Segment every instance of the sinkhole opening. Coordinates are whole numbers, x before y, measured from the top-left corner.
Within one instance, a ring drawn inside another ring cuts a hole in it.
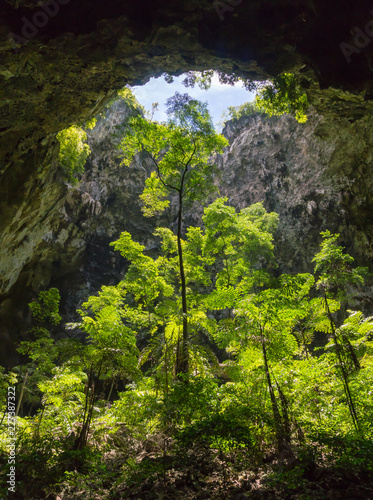
[[[229,108],[233,107],[236,108],[248,102],[253,102],[255,98],[255,93],[246,89],[242,80],[236,82],[231,84],[220,81],[219,76],[216,72],[209,72],[210,78],[208,84],[203,79],[204,72],[200,73],[189,73],[174,77],[167,81],[164,76],[158,77],[153,77],[144,85],[131,87],[131,89],[139,103],[152,115],[154,120],[161,122],[167,120],[166,107],[166,100],[177,92],[182,94],[187,93],[193,98],[201,101],[206,102],[216,130],[221,133],[225,121],[229,118]],[[156,109],[152,106],[157,103]],[[194,76],[195,81],[191,80]]]

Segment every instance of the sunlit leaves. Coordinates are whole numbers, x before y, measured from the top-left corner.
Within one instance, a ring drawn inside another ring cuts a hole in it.
[[[53,325],[57,325],[61,321],[61,317],[59,314],[59,309],[60,295],[58,289],[52,288],[46,291],[41,291],[38,296],[38,299],[28,304],[33,317],[37,322],[47,324]]]
[[[362,284],[364,280],[362,276],[362,269],[352,267],[353,257],[343,252],[343,247],[336,244],[336,240],[339,238],[339,234],[331,234],[329,230],[321,233],[323,239],[320,252],[317,253],[313,260],[315,263],[315,272],[319,277],[317,283],[318,288],[325,290],[327,292],[331,291],[338,294],[342,298],[345,286],[350,283]]]
[[[39,434],[45,435],[54,433],[55,435],[59,430],[63,429],[66,434],[72,431],[73,426],[76,421],[79,414],[83,411],[84,397],[84,386],[87,381],[87,376],[83,371],[73,370],[69,366],[55,367],[52,378],[38,383],[39,388],[43,394],[42,399],[43,408],[39,413],[36,419]]]
[[[125,87],[117,91],[117,96],[124,100],[130,109],[131,110],[131,114],[136,116],[137,115],[145,112],[145,109],[140,105],[131,89],[127,87]]]
[[[214,132],[210,116],[205,105],[185,95],[176,94],[168,102],[169,121],[166,125],[153,122],[139,116],[131,118],[127,126],[126,133],[120,145],[123,155],[123,163],[129,165],[135,154],[143,151],[150,160],[154,170],[147,182],[141,198],[144,203],[144,215],[150,216],[163,211],[169,205],[165,199],[166,195],[174,191],[182,192],[186,197],[184,201],[204,201],[207,195],[217,189],[212,179],[216,169],[209,159],[214,152],[222,152],[227,143],[226,139]]]
[[[371,346],[372,343],[368,341],[373,332],[373,317],[365,317],[361,311],[348,311],[349,315],[338,329],[337,334],[347,356],[347,359],[352,366],[356,368],[360,368],[360,361],[364,359],[365,356],[372,353]]]
[[[294,114],[298,122],[303,123],[307,122],[307,112],[309,105],[306,93],[300,87],[294,74],[288,73],[283,73],[265,86],[259,91],[255,99],[255,105],[260,109],[264,111],[270,116],[278,116],[287,113]]]
[[[226,205],[227,198],[219,198],[205,209],[203,219],[206,229],[206,239],[204,243],[204,252],[218,256],[222,268],[217,276],[216,283],[217,289],[232,286],[240,286],[242,290],[249,291],[257,280],[262,283],[264,277],[263,273],[255,273],[265,264],[270,262],[273,254],[273,233],[277,226],[278,216],[274,213],[267,213],[263,206],[259,203],[243,209],[238,214],[233,207]]]
[[[305,311],[299,308],[299,303],[308,293],[313,283],[313,276],[302,274],[295,276],[281,276],[279,280],[279,287],[265,290],[259,293],[243,298],[238,304],[235,310],[237,328],[236,332],[237,338],[246,346],[252,344],[256,349],[264,340],[270,360],[278,361],[284,357],[290,357],[297,353],[298,347],[293,331],[294,327],[305,316]]]
[[[152,172],[149,178],[145,182],[145,188],[143,193],[140,197],[144,204],[142,210],[145,216],[148,217],[163,213],[165,209],[170,205],[170,201],[166,199],[167,191],[165,187],[162,183],[160,178],[156,174],[155,172]]]
[[[221,310],[227,308],[233,308],[237,303],[241,296],[241,292],[238,288],[231,286],[220,286],[222,287],[215,288],[209,295],[205,297],[204,302],[203,302],[206,308],[212,310]]]
[[[57,138],[60,144],[59,157],[59,161],[64,170],[67,180],[73,182],[77,182],[76,175],[83,173],[85,163],[90,153],[90,146],[86,143],[87,137],[86,132],[81,128],[74,125],[67,129],[61,131],[57,134]]]
[[[93,296],[82,306],[82,310],[79,311],[82,317],[81,327],[88,335],[88,343],[83,354],[87,367],[92,366],[96,366],[98,370],[107,374],[108,376],[119,369],[128,377],[136,377],[138,374],[136,369],[138,352],[136,345],[136,331],[124,324],[124,310],[120,307],[124,301],[120,291],[115,287],[104,287],[97,297]]]

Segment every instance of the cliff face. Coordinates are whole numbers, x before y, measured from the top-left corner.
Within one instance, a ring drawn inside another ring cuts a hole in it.
[[[310,261],[320,242],[319,232],[327,229],[341,233],[341,243],[361,263],[368,264],[373,254],[372,199],[369,186],[372,181],[372,120],[369,116],[352,124],[347,120],[329,121],[313,113],[306,124],[299,124],[290,116],[268,119],[257,115],[243,118],[239,122],[229,122],[224,131],[230,142],[230,147],[219,159],[219,165],[223,172],[221,192],[227,195],[235,206],[241,206],[262,200],[267,209],[280,213],[280,223],[277,235],[277,247],[284,270],[298,271],[310,269]]]
[[[150,249],[157,247],[152,235],[156,223],[172,224],[175,216],[172,210],[161,220],[143,218],[139,197],[151,168],[145,157],[139,156],[130,167],[122,166],[115,136],[116,126],[126,120],[127,110],[124,101],[117,101],[89,134],[89,142],[92,152],[86,166],[86,172],[78,186],[67,186],[56,171],[46,176],[43,170],[32,178],[16,217],[3,233],[0,259],[1,263],[3,299],[0,310],[2,347],[1,358],[5,358],[15,340],[25,335],[29,319],[27,303],[36,292],[51,286],[58,286],[62,296],[63,313],[66,319],[72,319],[76,308],[88,295],[97,291],[101,285],[117,283],[124,271],[125,261],[108,246],[125,229]],[[227,124],[224,131],[231,144],[217,160],[222,176],[219,184],[221,195],[228,196],[230,203],[240,208],[261,200],[267,208],[280,213],[280,224],[276,237],[276,245],[282,271],[306,271],[311,269],[311,260],[320,242],[319,232],[326,229],[342,234],[341,242],[360,264],[368,263],[373,254],[373,229],[372,204],[369,187],[373,181],[370,166],[372,162],[372,118],[368,117],[350,123],[347,119],[328,121],[313,113],[306,124],[299,124],[290,116],[268,118],[261,115],[253,115]],[[199,224],[202,209],[197,207],[188,217],[188,223]]]

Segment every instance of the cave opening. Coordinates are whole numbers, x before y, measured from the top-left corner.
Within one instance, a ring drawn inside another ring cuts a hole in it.
[[[239,81],[232,85],[220,82],[218,73],[214,72],[210,84],[204,88],[193,82],[193,87],[186,85],[187,79],[194,75],[202,73],[188,72],[171,78],[173,80],[167,83],[165,77],[161,76],[157,78],[152,77],[146,84],[139,86],[132,86],[131,88],[139,102],[144,106],[147,111],[151,113],[152,109],[152,104],[156,102],[158,107],[154,114],[153,119],[160,121],[167,121],[167,116],[165,110],[165,105],[166,99],[170,97],[176,92],[183,93],[187,93],[194,98],[203,101],[207,101],[209,110],[213,120],[214,126],[220,131],[222,128],[224,117],[227,119],[227,111],[230,106],[237,107],[246,103],[254,101],[255,93],[245,89],[243,82]],[[206,70],[209,74],[212,71]]]

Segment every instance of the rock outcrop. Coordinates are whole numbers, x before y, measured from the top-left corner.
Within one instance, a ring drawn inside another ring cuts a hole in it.
[[[310,262],[320,243],[319,232],[327,229],[341,234],[341,244],[362,264],[369,264],[373,255],[373,235],[372,200],[369,187],[373,179],[372,165],[373,155],[372,117],[367,117],[351,124],[348,120],[332,121],[312,113],[306,124],[299,124],[290,116],[267,118],[257,115],[242,118],[237,122],[229,122],[224,131],[230,142],[230,146],[218,161],[223,173],[221,192],[227,195],[235,206],[242,206],[258,201],[263,201],[267,209],[280,213],[280,221],[276,242],[283,269],[287,271],[310,270]]]
[[[22,205],[47,177],[54,175],[55,133],[73,124],[82,123],[99,112],[117,89],[127,84],[139,84],[165,72],[177,75],[189,70],[211,69],[261,80],[284,71],[291,71],[297,74],[311,101],[319,111],[356,118],[367,112],[373,91],[371,70],[373,49],[371,3],[367,0],[331,0],[288,0],[266,1],[259,0],[218,2],[211,0],[136,0],[101,0],[93,3],[87,0],[49,0],[44,3],[37,0],[1,0],[0,27],[1,78],[0,133],[0,233],[13,222]],[[341,93],[340,89],[354,93]]]

